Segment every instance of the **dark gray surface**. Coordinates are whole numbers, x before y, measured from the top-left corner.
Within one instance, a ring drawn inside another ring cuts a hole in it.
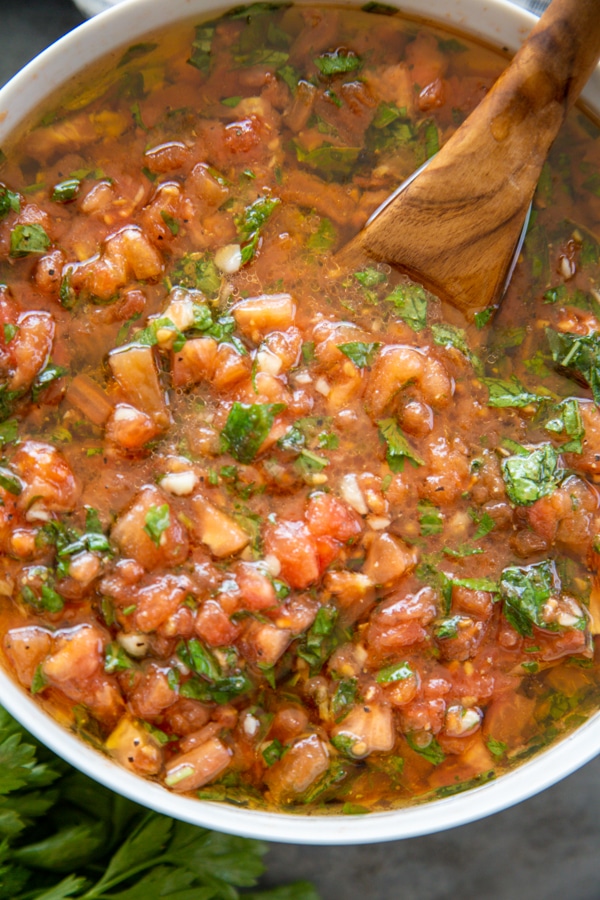
[[[325,900],[487,900],[598,900],[600,896],[600,759],[596,760],[558,785],[516,807],[476,823],[437,835],[370,846],[322,848],[272,844],[268,857],[269,871],[267,882],[274,885],[293,879],[312,878]],[[0,83],[6,81],[21,65],[82,20],[70,0],[0,0]]]

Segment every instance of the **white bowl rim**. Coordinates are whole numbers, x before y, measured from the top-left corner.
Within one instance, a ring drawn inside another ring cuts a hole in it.
[[[362,844],[415,837],[466,824],[514,805],[556,783],[592,759],[600,751],[600,713],[554,745],[494,781],[454,796],[400,809],[363,815],[306,815],[243,809],[220,803],[196,800],[174,793],[117,765],[53,720],[41,707],[0,668],[0,699],[3,706],[40,741],[77,768],[105,786],[150,809],[193,824],[251,838],[290,843],[320,845]],[[83,68],[79,60],[91,65],[116,47],[127,46],[159,26],[194,17],[218,14],[236,4],[215,0],[170,0],[167,5],[156,0],[126,0],[76,28],[40,54],[0,90],[0,145],[38,108],[39,104]],[[461,30],[496,46],[515,51],[535,22],[535,17],[507,0],[397,0],[394,4],[404,12]],[[595,72],[582,96],[592,109],[600,113],[600,66]],[[360,6],[360,0],[343,0],[335,5]]]

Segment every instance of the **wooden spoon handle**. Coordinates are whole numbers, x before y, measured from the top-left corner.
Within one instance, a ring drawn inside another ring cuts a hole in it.
[[[425,169],[378,214],[348,246],[341,261],[368,257],[392,263],[445,299],[465,310],[484,307],[498,300],[507,276],[515,247],[547,153],[569,109],[588,78],[600,53],[600,0],[554,0],[525,43],[489,93]]]
[[[500,77],[480,110],[489,118],[492,134],[500,143],[507,135],[507,130],[517,128],[523,124],[528,129],[534,127],[537,119],[544,131],[540,137],[544,146],[549,146],[565,118],[567,111],[576,100],[592,72],[600,51],[600,0],[554,0],[536,25],[510,65]]]

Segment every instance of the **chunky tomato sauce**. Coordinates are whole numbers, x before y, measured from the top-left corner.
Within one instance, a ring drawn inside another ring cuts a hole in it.
[[[0,318],[0,637],[5,666],[51,715],[133,771],[177,791],[254,807],[354,813],[443,796],[487,782],[581,722],[600,704],[594,638],[600,627],[599,594],[600,358],[599,129],[575,112],[541,179],[524,252],[503,307],[494,316],[482,309],[471,323],[380,263],[343,272],[334,256],[385,197],[452,134],[500,73],[505,61],[480,47],[373,7],[372,11],[255,6],[133,45],[60,102],[8,150],[0,172]]]

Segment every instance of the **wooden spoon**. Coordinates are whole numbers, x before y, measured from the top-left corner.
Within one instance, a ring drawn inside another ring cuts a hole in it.
[[[341,261],[355,265],[368,259],[388,262],[464,312],[497,303],[505,287],[517,245],[544,161],[567,113],[592,72],[600,52],[600,0],[553,0],[511,63],[479,105],[424,169],[383,205],[341,253]]]

